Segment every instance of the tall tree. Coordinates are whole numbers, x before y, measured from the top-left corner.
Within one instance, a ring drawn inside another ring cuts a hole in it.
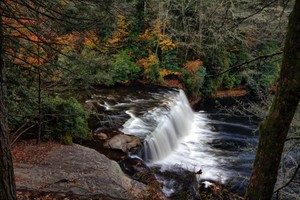
[[[292,13],[290,14],[289,21],[288,30],[285,43],[283,59],[278,85],[277,93],[276,94],[271,107],[264,121],[260,124],[259,133],[259,142],[254,165],[245,197],[246,199],[255,200],[267,200],[272,198],[273,192],[277,177],[278,170],[285,141],[289,128],[291,122],[295,113],[300,100],[300,36],[300,0],[296,0],[294,6]]]
[[[6,82],[5,73],[6,75],[6,70],[4,62],[4,50],[3,46],[4,42],[3,28],[2,17],[3,13],[2,12],[2,4],[1,2],[0,19],[0,127],[1,125],[0,133],[0,195],[1,199],[8,199],[6,200],[16,199],[16,194],[14,178],[13,167],[12,155],[10,150],[9,135],[7,127],[7,107],[6,103],[7,99]]]
[[[38,60],[38,68],[41,63],[52,63],[51,58],[41,57],[42,51],[46,54],[46,49],[48,54],[53,53],[52,57],[60,53],[60,47],[65,44],[59,44],[55,43],[55,37],[60,34],[73,30],[86,29],[103,25],[104,21],[98,14],[96,19],[91,16],[89,12],[84,12],[84,8],[92,9],[98,11],[92,13],[103,14],[108,8],[105,1],[78,1],[63,1],[57,0],[49,1],[27,0],[1,0],[0,3],[0,127],[0,199],[10,200],[16,198],[16,188],[14,179],[12,155],[10,148],[10,138],[8,124],[8,107],[7,103],[8,95],[7,90],[8,82],[12,82],[12,80],[6,81],[9,74],[7,68],[16,73],[17,69],[16,65],[21,66],[28,71],[33,72],[37,66],[36,59]],[[41,23],[36,23],[37,17],[44,19]],[[43,32],[38,32],[39,28],[44,28]],[[33,48],[38,45],[38,52]],[[100,8],[103,12],[99,12]],[[37,68],[44,71],[44,69]]]

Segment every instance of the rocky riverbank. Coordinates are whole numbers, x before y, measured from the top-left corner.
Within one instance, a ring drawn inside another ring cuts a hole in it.
[[[15,176],[19,199],[31,199],[34,195],[43,199],[62,199],[66,198],[73,199],[166,199],[164,195],[157,189],[151,188],[137,181],[133,180],[122,172],[121,168],[116,162],[109,159],[105,156],[94,150],[77,144],[69,145],[63,145],[51,142],[35,145],[33,141],[24,141],[19,143],[13,148]]]

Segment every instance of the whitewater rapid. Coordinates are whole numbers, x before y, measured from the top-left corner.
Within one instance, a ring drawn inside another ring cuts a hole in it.
[[[98,107],[97,116],[102,128],[108,128],[112,125],[119,127],[123,133],[139,137],[144,142],[144,149],[140,154],[131,156],[137,156],[144,160],[149,167],[157,167],[162,171],[172,171],[175,165],[193,172],[202,171],[202,175],[197,175],[198,180],[203,182],[208,181],[216,181],[221,183],[225,183],[229,181],[236,185],[237,191],[244,187],[241,183],[240,178],[244,179],[250,175],[254,154],[250,149],[257,144],[257,137],[252,133],[256,126],[231,115],[219,112],[200,111],[196,112],[192,110],[185,94],[183,90],[160,88],[145,87],[136,89],[111,91],[105,92],[101,91],[93,96],[88,102],[96,104]]]
[[[144,139],[144,153],[142,157],[147,163],[150,166],[160,166],[162,171],[170,169],[175,165],[180,165],[181,167],[194,172],[202,170],[201,179],[218,181],[223,183],[229,178],[229,172],[225,171],[222,167],[228,161],[228,157],[222,157],[222,150],[213,149],[209,144],[215,139],[216,135],[209,124],[210,121],[204,112],[194,112],[191,108],[187,99],[183,91],[180,90],[171,94],[164,101],[164,106],[154,108],[141,116],[134,115],[132,111],[125,111],[130,115],[130,119],[124,123],[122,130],[124,133],[138,136]],[[151,119],[155,121],[147,124],[147,119]],[[218,157],[214,156],[218,153]]]

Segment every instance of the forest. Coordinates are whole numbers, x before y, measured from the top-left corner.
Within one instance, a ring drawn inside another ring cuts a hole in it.
[[[221,111],[259,123],[251,134],[256,134],[255,145],[250,151],[254,151],[245,191],[238,197],[218,196],[218,199],[300,199],[300,161],[299,147],[300,137],[300,113],[299,109],[300,93],[300,0],[234,0],[230,1],[218,0],[124,0],[54,0],[50,1],[28,0],[2,0],[0,14],[0,125],[0,199],[17,199],[16,191],[20,190],[14,179],[12,148],[21,141],[35,140],[36,145],[53,141],[65,145],[80,144],[93,140],[95,129],[91,127],[91,115],[96,116],[93,109],[89,109],[84,92],[104,89],[117,91],[105,94],[108,97],[114,93],[122,95],[125,100],[127,93],[120,91],[125,88],[138,87],[137,91],[148,93],[147,87],[169,88],[167,94],[173,94],[172,89],[185,92],[190,103],[196,107],[207,99],[224,102],[223,93],[235,100],[234,105]],[[186,194],[185,199],[217,199],[216,194],[201,196],[201,190],[195,189],[195,194]],[[120,129],[126,120],[119,124],[110,121],[111,129]],[[137,118],[137,113],[121,110],[133,119]],[[144,146],[151,146],[147,138],[143,136]],[[166,106],[161,102],[156,104],[151,101],[151,106]],[[143,105],[145,119],[148,107]],[[188,108],[184,107],[182,111],[186,117]],[[160,89],[148,92],[153,95]],[[167,102],[159,96],[156,100]],[[186,101],[181,97],[175,101]],[[175,126],[175,132],[182,128]],[[246,101],[239,100],[241,95]],[[171,116],[175,115],[171,108]],[[179,195],[172,199],[180,199]],[[191,114],[197,118],[198,114]]]

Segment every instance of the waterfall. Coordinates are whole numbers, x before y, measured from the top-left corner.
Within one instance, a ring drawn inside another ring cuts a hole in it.
[[[128,134],[138,135],[144,139],[144,154],[143,159],[149,162],[152,162],[160,160],[166,157],[170,154],[177,148],[181,138],[185,136],[189,135],[193,123],[194,113],[191,108],[185,94],[182,90],[178,92],[166,101],[164,106],[151,111],[146,116],[140,117],[135,116],[133,111],[126,111],[132,117],[122,126],[124,127],[122,131]],[[147,123],[147,118],[155,119],[156,125],[153,130],[153,123]]]
[[[101,123],[100,128],[103,128],[103,122],[108,121],[108,129],[112,125],[118,127],[126,134],[134,135],[140,138],[144,144],[143,152],[131,156],[138,156],[147,162],[148,167],[155,167],[163,171],[174,171],[174,166],[181,166],[179,167],[193,172],[202,170],[201,176],[197,176],[201,181],[212,180],[224,183],[230,178],[239,190],[245,186],[240,186],[240,177],[247,177],[251,172],[252,163],[255,155],[248,149],[257,145],[257,136],[251,131],[257,128],[257,124],[249,123],[239,117],[220,112],[216,113],[214,109],[205,108],[205,111],[193,112],[185,95],[182,90],[149,86],[144,85],[138,87],[126,88],[126,90],[112,89],[97,91],[87,103],[96,105],[96,114],[95,127],[99,126],[98,119]],[[164,191],[172,191],[173,180],[171,180],[169,186],[165,186]]]
[[[177,148],[180,138],[184,137],[184,136],[189,134],[193,121],[193,112],[185,95],[181,89],[178,95],[174,100],[174,101],[170,103],[169,108],[169,113],[161,118],[156,128],[151,134],[147,135],[144,141],[145,153],[145,161],[155,161],[163,159],[171,153]]]

